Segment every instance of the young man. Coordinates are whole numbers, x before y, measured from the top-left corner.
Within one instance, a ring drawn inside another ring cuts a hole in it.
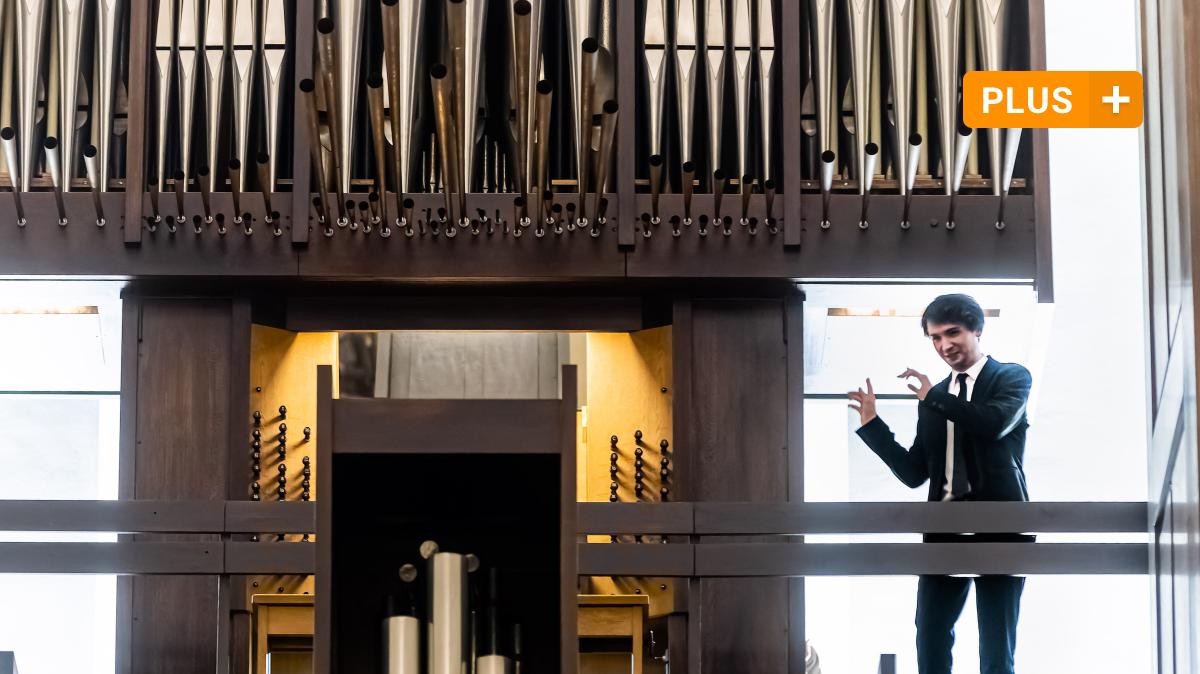
[[[952,370],[951,376],[934,385],[926,375],[910,368],[900,374],[919,400],[915,442],[909,450],[897,443],[891,430],[876,414],[876,398],[869,378],[866,389],[849,393],[850,407],[859,413],[862,426],[857,432],[869,448],[877,454],[903,483],[914,489],[929,481],[928,501],[1029,501],[1023,465],[1027,423],[1026,407],[1031,384],[1030,374],[1022,365],[997,362],[979,350],[985,315],[976,301],[969,296],[958,294],[938,296],[925,310],[920,324],[937,352]],[[920,674],[950,674],[954,626],[965,604],[972,578],[943,576],[923,576],[919,579],[916,615],[918,667]],[[981,674],[1012,674],[1017,621],[1024,578],[1008,576],[975,577]],[[1022,536],[1001,534],[988,536],[925,535],[925,542],[1031,540]]]

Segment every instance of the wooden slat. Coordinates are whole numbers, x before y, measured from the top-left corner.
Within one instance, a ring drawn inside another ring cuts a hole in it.
[[[280,543],[226,542],[224,548],[224,574],[301,574],[306,575],[315,573],[316,544],[311,543],[302,543],[292,542]]]
[[[223,568],[223,548],[220,542],[206,542],[147,541],[143,542],[36,542],[0,543],[0,573],[70,574],[75,573],[95,574],[184,575],[211,575],[221,573]]]
[[[672,534],[687,535],[693,533],[693,504],[677,502],[653,503],[582,503],[577,503],[578,519],[578,534]]]
[[[1107,502],[819,503],[582,503],[576,504],[579,534],[770,535],[907,533],[1139,533],[1145,530],[1148,504],[1140,502]],[[317,502],[183,501],[56,501],[0,500],[0,531],[65,531],[133,533],[314,533]]]
[[[288,533],[293,534],[312,533],[316,531],[316,503],[312,501],[268,501],[264,502],[242,501],[230,501],[225,504],[224,529],[226,533]]]
[[[704,535],[901,533],[986,533],[1075,532],[1084,533],[1143,532],[1146,526],[1146,503],[1048,503],[992,502],[918,503],[807,503],[803,504],[765,503],[695,503],[696,533]]]
[[[334,453],[524,454],[558,454],[560,450],[559,400],[403,400],[343,398],[333,401]]]
[[[842,544],[731,543],[651,545],[578,543],[579,575],[746,577],[953,574],[1068,574],[1072,575],[1143,574],[1148,571],[1148,547],[1138,543],[920,543],[904,544],[872,543]],[[305,574],[314,572],[316,545],[304,543],[147,542],[38,542],[0,543],[0,573],[203,575],[263,573]]]
[[[582,576],[632,576],[685,577],[690,576],[694,573],[693,544],[594,544],[580,543],[578,547],[579,568],[578,573]]]
[[[542,330],[547,331],[586,330],[620,332],[639,330],[644,327],[642,299],[637,297],[563,297],[481,296],[477,294],[467,297],[409,296],[378,298],[358,298],[339,296],[334,300],[323,297],[304,297],[287,301],[286,329],[301,332],[340,330]]]
[[[221,531],[224,527],[224,503],[216,501],[55,501],[0,500],[0,531],[56,531],[142,533],[209,533]]]
[[[932,574],[1061,574],[1077,575],[1144,574],[1148,571],[1148,546],[1144,544],[930,543],[897,544],[879,543],[835,544],[730,543],[696,545],[696,575],[708,577],[909,575]]]

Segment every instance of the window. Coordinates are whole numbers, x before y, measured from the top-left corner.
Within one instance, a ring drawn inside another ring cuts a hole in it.
[[[117,497],[121,323],[120,284],[84,282],[0,282],[0,466],[0,499],[113,499]],[[115,667],[115,576],[78,575],[0,575],[0,650],[14,650],[19,671],[33,674],[63,672],[110,674]],[[44,532],[0,532],[3,541],[115,541],[115,535]],[[62,648],[63,634],[71,635],[72,648]]]

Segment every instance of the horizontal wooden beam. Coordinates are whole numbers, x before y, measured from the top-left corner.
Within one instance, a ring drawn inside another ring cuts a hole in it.
[[[603,576],[726,577],[764,577],[959,574],[1064,575],[1139,575],[1149,572],[1148,548],[1145,544],[1049,543],[854,543],[846,544],[780,543],[620,544],[579,544],[580,575]]]
[[[584,576],[639,576],[688,577],[694,574],[694,546],[690,544],[597,544],[580,543],[578,547],[578,574]]]
[[[694,504],[681,502],[653,503],[578,503],[578,533],[593,534],[676,534],[686,535],[694,533]]]
[[[132,533],[315,533],[315,504],[310,502],[107,500],[54,501],[48,500],[0,500],[0,531],[54,531]]]
[[[499,295],[481,297],[477,294],[469,297],[459,296],[362,297],[306,297],[287,300],[286,328],[295,331],[364,330],[536,330],[550,331],[589,330],[611,332],[625,332],[645,328],[643,301],[637,297],[562,297]]]
[[[0,573],[160,575],[281,574],[314,574],[315,543],[290,543],[139,541],[134,542],[28,542],[0,543]]]
[[[936,503],[919,502],[899,503],[805,503],[801,504],[733,503],[695,503],[695,534],[702,535],[923,533],[1109,533],[1146,531],[1147,505],[1141,502],[970,502]]]
[[[577,505],[579,534],[665,534],[711,536],[742,535],[885,534],[995,534],[1001,532],[1079,532],[1083,534],[1110,534],[1146,531],[1146,503],[990,503],[823,503],[795,504],[699,503],[582,503]],[[312,534],[316,529],[316,504],[299,501],[194,501],[0,500],[0,531],[107,531],[122,534]],[[509,443],[532,440],[538,433],[520,436],[515,428]],[[516,451],[535,451],[532,446],[524,445]]]
[[[332,444],[334,453],[373,454],[415,453],[424,454],[559,454],[561,450],[561,403],[557,399],[535,400],[406,400],[355,398],[341,398],[333,401],[333,427]]]
[[[477,288],[504,281],[559,283],[659,278],[692,279],[930,279],[999,279],[1030,282],[1041,275],[1034,198],[1030,195],[1010,195],[1006,207],[1007,228],[996,231],[997,197],[967,193],[956,198],[958,226],[951,231],[945,227],[950,197],[931,194],[914,195],[911,206],[912,229],[900,229],[903,196],[877,193],[870,201],[870,229],[860,230],[861,199],[856,193],[831,196],[831,228],[821,229],[822,198],[803,199],[803,221],[786,224],[792,245],[785,245],[785,231],[772,234],[766,224],[742,228],[736,196],[725,195],[725,212],[735,219],[729,236],[710,222],[701,237],[699,223],[682,228],[679,238],[672,237],[671,216],[683,214],[681,195],[661,195],[662,221],[647,239],[638,234],[633,248],[620,248],[613,230],[593,239],[585,230],[536,238],[533,233],[517,238],[499,231],[472,236],[467,229],[454,238],[396,234],[387,239],[339,230],[329,239],[315,226],[304,247],[293,246],[291,227],[308,230],[309,212],[300,213],[293,224],[291,200],[277,199],[272,205],[281,211],[282,236],[276,237],[263,220],[266,208],[257,192],[243,193],[241,206],[255,218],[252,236],[232,225],[233,205],[229,192],[212,193],[211,209],[225,216],[226,235],[210,224],[195,233],[190,218],[203,212],[200,192],[184,194],[186,222],[171,234],[165,221],[151,233],[140,216],[125,218],[126,194],[111,192],[101,196],[109,225],[96,228],[92,196],[84,191],[62,194],[70,225],[58,228],[54,193],[42,190],[22,195],[29,226],[17,227],[10,212],[0,212],[0,268],[8,275],[69,275],[149,278],[227,277],[358,281],[473,282]],[[485,321],[507,329],[561,329],[553,314],[500,305],[481,315],[443,311],[423,314],[414,304],[413,311],[364,313],[356,325],[329,324],[330,314],[314,310],[296,318],[299,329],[396,329],[433,316],[448,326]],[[617,306],[592,312],[598,329],[626,330],[630,314]],[[712,196],[696,194],[692,213],[712,213]],[[501,217],[511,218],[511,196],[477,195],[483,201],[501,200]],[[174,197],[163,195],[159,202],[165,220],[177,214]],[[757,194],[751,200],[750,216],[765,216],[765,199]],[[778,218],[795,203],[781,194],[772,214]],[[650,194],[641,194],[634,209],[648,212]],[[143,213],[149,214],[149,195],[142,195]],[[436,202],[442,195],[411,195]],[[643,225],[629,221],[630,235]]]
[[[224,546],[224,566],[223,573],[232,574],[294,574],[307,575],[315,573],[315,543],[267,543],[245,542],[226,542]]]
[[[932,574],[1027,575],[1042,574],[1075,575],[1147,574],[1149,570],[1148,546],[1144,544],[1045,543],[865,543],[831,544],[744,543],[696,544],[695,574],[704,577],[911,575]]]
[[[708,536],[915,533],[1136,533],[1145,531],[1147,504],[1140,502],[1044,502],[880,503],[811,503],[797,504],[668,502],[664,503],[578,503],[578,528],[580,534],[663,534]],[[315,502],[188,501],[94,501],[0,500],[0,531],[65,531],[131,533],[314,533],[315,529]],[[532,441],[514,430],[508,442]],[[517,448],[495,451],[536,451],[529,444]],[[507,444],[494,435],[489,441],[501,445]]]
[[[315,533],[316,529],[315,523],[316,511],[315,502],[294,501],[274,502],[226,501],[225,507],[224,533],[290,533],[294,534]]]
[[[222,542],[175,542],[154,541],[150,542],[22,542],[0,543],[0,573],[77,574],[150,574],[188,575],[213,575],[222,573],[224,565],[224,551]]]
[[[221,533],[225,525],[225,503],[220,501],[123,501],[101,500],[62,501],[48,500],[1,500],[0,505],[0,531],[56,531],[134,533]]]
[[[922,533],[1138,533],[1146,531],[1147,504],[1142,502],[967,502],[945,503],[906,502],[838,503],[682,503],[597,503],[578,504],[578,534],[670,534],[703,536]]]

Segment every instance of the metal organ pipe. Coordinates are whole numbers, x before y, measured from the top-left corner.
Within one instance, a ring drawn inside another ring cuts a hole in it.
[[[4,127],[0,132],[0,146],[2,146],[6,166],[17,214],[17,225],[23,227],[27,222],[23,209],[23,205],[21,197],[22,185],[16,135],[15,130],[11,127]]]
[[[387,614],[383,622],[385,653],[385,674],[420,674],[420,657],[421,653],[420,636],[421,623],[417,616],[415,602],[410,584],[416,579],[417,571],[413,565],[405,564],[399,571],[400,578],[405,584],[403,595],[388,597]]]
[[[958,113],[958,74],[959,32],[961,0],[930,0],[930,33],[935,64],[939,138],[941,142],[941,161],[945,194],[950,195],[956,190],[957,177],[955,171],[956,126]]]
[[[82,0],[59,0],[57,7],[58,39],[58,74],[60,107],[59,136],[65,150],[62,160],[62,165],[64,180],[63,187],[64,191],[70,191],[70,182],[74,174],[74,154],[81,53],[80,48],[85,6]]]
[[[51,177],[58,214],[58,224],[65,227],[68,223],[62,195],[62,188],[63,178],[61,166],[61,154],[58,139],[52,136],[45,139],[43,145],[45,152],[47,167]]]
[[[908,194],[912,183],[909,179],[908,161],[916,159],[909,150],[909,142],[911,128],[914,51],[914,0],[884,0],[885,20],[889,49],[889,59],[892,89],[892,121],[895,131],[892,160],[894,177],[900,183],[900,194]]]
[[[387,647],[386,662],[386,674],[420,674],[420,622],[415,616],[407,615],[396,615],[385,618],[385,642]]]
[[[178,25],[177,52],[176,66],[179,86],[178,90],[180,142],[180,162],[178,167],[184,174],[181,187],[186,191],[186,175],[190,165],[191,151],[191,132],[193,119],[195,96],[194,96],[197,73],[200,22],[201,18],[198,13],[200,6],[198,0],[181,0]],[[176,180],[174,171],[171,177]]]
[[[468,605],[468,574],[478,568],[478,561],[474,556],[448,552],[441,552],[435,542],[428,541],[421,545],[421,554],[427,560],[429,577],[427,630],[429,674],[461,674],[467,670],[470,659],[470,629]]]
[[[876,2],[872,0],[849,0],[849,18],[851,38],[852,76],[852,87],[854,98],[855,167],[860,195],[870,190],[870,173],[867,164],[866,145],[876,139],[870,137],[872,106],[872,59],[876,22]]]
[[[117,22],[123,8],[119,0],[98,0],[97,8],[94,69],[96,78],[92,91],[92,122],[91,135],[93,144],[97,147],[98,184],[93,187],[103,192],[107,191],[109,159],[113,122],[113,108],[116,95],[116,77],[115,68],[118,61],[117,48]]]
[[[1009,4],[1007,0],[978,0],[975,15],[977,22],[981,60],[980,66],[984,70],[1001,70],[1005,67],[1004,51],[1008,30],[1007,12]],[[1004,190],[1002,183],[1002,168],[1005,164],[1005,154],[1001,149],[1004,130],[996,128],[987,129],[993,195],[1000,196]],[[974,26],[966,26],[968,31],[975,30]],[[1005,143],[1004,150],[1009,149]]]
[[[217,155],[220,151],[218,142],[220,131],[226,57],[225,27],[226,7],[226,0],[210,0],[206,4],[206,18],[204,36],[204,90],[207,106],[205,114],[206,148],[206,159],[207,175],[200,178],[207,183],[209,192],[218,189],[217,176],[220,159]]]
[[[89,145],[84,151],[84,159],[89,182],[93,198],[94,207],[96,212],[96,226],[103,227],[106,223],[100,193],[100,170],[98,164],[98,151],[95,145]]]
[[[31,179],[35,170],[35,130],[37,122],[38,89],[41,82],[42,59],[45,34],[44,27],[48,10],[49,0],[17,0],[12,5],[16,12],[17,51],[19,102],[17,120],[19,124],[22,166],[20,171],[22,191],[29,191]]]
[[[278,151],[278,134],[280,115],[280,107],[283,91],[283,66],[286,53],[286,24],[283,0],[265,0],[265,6],[263,10],[263,38],[259,50],[259,57],[262,68],[262,81],[265,98],[264,110],[266,118],[266,154],[271,159],[267,174],[268,185],[261,188],[266,192],[273,190],[277,172],[275,159]]]
[[[447,219],[453,220],[453,204],[457,186],[457,168],[455,161],[457,155],[455,151],[455,126],[452,109],[453,102],[450,90],[449,71],[443,64],[435,64],[430,71],[433,89],[434,108],[437,131],[438,151],[441,162]]]
[[[250,160],[248,154],[249,130],[251,122],[251,102],[255,37],[254,24],[254,7],[253,0],[233,0],[235,8],[233,20],[232,85],[234,118],[235,158],[244,163]],[[238,190],[245,190],[245,174],[239,174]]]

